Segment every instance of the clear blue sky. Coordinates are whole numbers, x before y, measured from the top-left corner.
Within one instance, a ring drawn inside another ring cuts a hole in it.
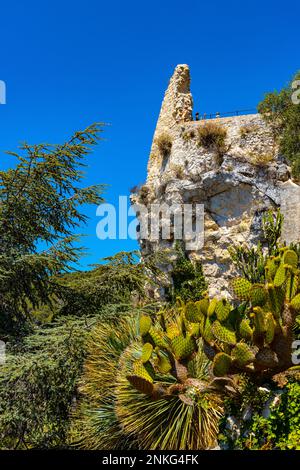
[[[145,180],[147,161],[153,133],[162,98],[170,76],[177,63],[186,63],[190,65],[192,77],[192,89],[196,110],[203,112],[228,111],[255,107],[265,92],[282,87],[299,67],[299,1],[226,1],[216,0],[212,2],[167,0],[137,1],[68,0],[34,1],[13,0],[1,3],[0,41],[1,46],[0,77],[7,85],[7,104],[0,107],[0,137],[1,167],[7,167],[10,159],[4,155],[3,150],[15,150],[20,141],[26,140],[30,143],[47,142],[56,143],[63,142],[71,133],[96,121],[104,121],[112,125],[105,131],[106,142],[101,143],[91,158],[86,183],[106,183],[111,186],[106,193],[106,201],[115,203],[119,195],[128,195],[130,187]],[[98,241],[95,235],[97,221],[94,208],[85,210],[91,218],[87,227],[81,231],[87,235],[84,242],[91,254],[83,260],[83,266],[119,251],[135,248],[135,241]]]

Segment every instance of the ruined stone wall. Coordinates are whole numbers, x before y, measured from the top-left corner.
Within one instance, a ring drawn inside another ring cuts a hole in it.
[[[155,132],[148,165],[148,174],[146,186],[148,191],[147,202],[160,204],[187,203],[205,204],[205,243],[202,249],[188,252],[190,259],[201,259],[210,287],[211,295],[228,295],[228,282],[235,273],[227,250],[232,244],[241,243],[256,244],[261,236],[261,219],[263,212],[272,208],[281,207],[286,216],[283,235],[288,241],[300,239],[299,223],[292,223],[299,215],[299,186],[291,181],[290,170],[284,159],[279,153],[271,132],[259,114],[214,119],[207,122],[216,123],[226,129],[225,149],[221,157],[214,148],[205,148],[199,144],[198,134],[200,126],[206,126],[206,121],[192,121],[192,96],[190,92],[190,73],[187,65],[178,65],[175,70],[165,95]],[[142,252],[146,253],[161,248],[172,247],[174,240],[151,241],[147,240],[141,243]],[[167,158],[160,150],[158,143],[162,134],[169,137],[172,146]]]

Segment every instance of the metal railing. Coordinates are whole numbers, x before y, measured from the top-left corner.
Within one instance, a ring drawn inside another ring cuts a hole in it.
[[[204,113],[200,115],[200,113],[195,113],[195,120],[197,121],[210,119],[214,119],[222,117],[241,116],[239,115],[253,114],[257,113],[257,108],[252,108],[254,109],[240,110],[228,112]]]

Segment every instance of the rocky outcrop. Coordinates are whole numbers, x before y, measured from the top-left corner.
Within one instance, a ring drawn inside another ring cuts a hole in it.
[[[261,219],[264,212],[270,208],[280,207],[287,216],[284,229],[284,236],[288,241],[300,239],[299,215],[300,187],[291,181],[289,167],[279,152],[271,131],[267,126],[260,115],[256,114],[197,121],[192,121],[192,97],[190,91],[190,77],[188,65],[180,65],[176,68],[165,95],[154,136],[148,167],[147,190],[147,204],[181,204],[196,203],[204,205],[204,245],[201,249],[188,251],[190,259],[201,259],[212,295],[228,295],[228,282],[235,273],[229,256],[228,247],[238,243],[256,244],[261,236]],[[209,123],[225,129],[226,136],[221,151],[214,146],[204,146],[199,143],[199,133]],[[141,240],[141,251],[146,253],[162,247],[171,247],[174,243],[174,237],[167,240]],[[159,143],[162,135],[170,141],[170,152],[162,152]]]

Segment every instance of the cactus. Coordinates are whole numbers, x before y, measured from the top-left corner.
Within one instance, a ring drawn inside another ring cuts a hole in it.
[[[198,323],[200,320],[203,314],[201,311],[194,302],[191,301],[187,303],[185,307],[185,316],[188,321],[194,323]]]
[[[255,358],[257,363],[260,367],[271,368],[277,365],[278,361],[276,353],[274,351],[267,347],[263,347],[257,353]]]
[[[188,336],[184,337],[183,335],[179,335],[172,340],[171,343],[172,350],[174,351],[174,356],[178,359],[183,359],[188,357],[192,355],[192,353],[196,350],[194,338]]]
[[[260,306],[265,304],[267,300],[267,293],[264,285],[260,284],[255,284],[250,288],[249,297],[250,301],[253,306]]]
[[[294,250],[284,247],[276,255],[265,258],[266,281],[252,284],[246,279],[238,278],[232,282],[233,290],[239,299],[245,301],[235,308],[225,299],[219,300],[215,299],[196,302],[193,306],[193,315],[189,303],[185,311],[185,318],[187,322],[192,321],[193,327],[188,329],[196,340],[198,335],[204,340],[204,349],[209,359],[213,361],[212,369],[214,374],[219,376],[226,368],[226,374],[245,372],[254,380],[262,380],[287,369],[292,366],[290,353],[293,336],[293,327],[297,316],[300,312],[300,279],[298,266],[299,260],[298,254]],[[199,329],[197,330],[195,321],[199,318]],[[198,307],[198,315],[196,314],[194,305]]]
[[[233,279],[232,284],[233,290],[236,296],[239,300],[248,300],[249,298],[250,290],[252,286],[252,284],[246,279],[242,278],[238,278],[234,280]]]
[[[215,355],[213,362],[213,374],[217,377],[221,377],[227,374],[228,370],[229,371],[232,360],[230,356],[226,353],[220,352]]]
[[[241,343],[241,342],[236,344],[236,345],[231,352],[231,357],[238,365],[242,367],[253,362],[253,361],[255,357],[252,350],[246,343]]]
[[[151,357],[152,356],[153,346],[149,343],[145,343],[143,346],[141,360],[143,363],[147,363]]]
[[[225,321],[227,319],[232,308],[230,304],[226,299],[221,299],[223,300],[218,301],[215,308],[215,312],[218,320],[221,322]]]
[[[212,325],[211,329],[213,334],[215,338],[221,342],[232,345],[236,344],[236,335],[234,329],[231,327],[225,327],[227,326],[221,324],[217,319]]]
[[[250,325],[250,320],[246,319],[244,319],[240,322],[239,329],[239,334],[241,338],[247,340],[252,340],[253,330]]]
[[[149,331],[151,327],[152,323],[151,319],[150,317],[146,315],[142,315],[140,318],[139,325],[139,331],[141,336],[145,336]]]

